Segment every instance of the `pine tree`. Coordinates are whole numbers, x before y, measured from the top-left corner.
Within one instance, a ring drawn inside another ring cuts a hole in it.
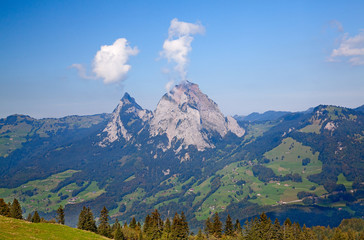
[[[94,219],[93,214],[90,208],[88,206],[87,208],[84,206],[80,213],[78,222],[77,227],[77,228],[94,232],[98,231],[97,230],[96,224]]]
[[[4,200],[5,199],[0,198],[0,215],[8,217],[12,216],[10,214],[10,209],[8,205]]]
[[[65,222],[65,218],[64,209],[62,206],[61,204],[57,210],[57,214],[56,219],[59,224],[63,224],[64,226]]]
[[[113,234],[114,234],[117,228],[122,226],[120,224],[117,217],[115,220],[115,222],[112,226],[111,230]]]
[[[240,223],[238,219],[236,219],[236,221],[234,225],[234,231],[239,235],[243,234],[242,233],[242,228]]]
[[[149,232],[150,227],[151,223],[151,219],[149,214],[148,214],[145,219],[143,227],[143,232],[145,233]]]
[[[121,229],[120,224],[119,224],[116,229],[114,236],[114,239],[117,240],[124,240],[125,238]]]
[[[27,218],[26,221],[31,222],[32,220],[32,215],[33,214],[29,213]]]
[[[130,222],[129,227],[135,229],[137,225],[135,217],[134,216]]]
[[[100,223],[97,230],[98,234],[102,235],[106,237],[110,237],[111,236],[111,232],[110,225],[108,221],[109,216],[108,215],[108,211],[105,206],[104,206],[100,214],[100,215],[99,219]]]
[[[216,212],[213,219],[213,235],[218,238],[221,238],[222,234],[222,222],[220,221],[218,213]]]
[[[35,211],[31,220],[31,222],[35,223],[39,223],[41,220],[39,215],[37,211]]]
[[[171,237],[171,224],[169,218],[167,218],[164,224],[163,232],[162,235],[161,239],[164,240],[169,240]]]
[[[202,233],[201,228],[199,228],[199,229],[196,240],[204,240],[204,237]]]
[[[180,217],[178,213],[176,212],[172,221],[171,234],[171,238],[174,239],[179,239],[179,237],[181,230]]]
[[[151,239],[160,239],[163,231],[163,222],[157,209],[155,209],[149,217],[147,215],[146,219],[145,226],[143,230],[148,238]]]
[[[229,236],[233,236],[234,232],[234,229],[232,221],[230,216],[229,213],[226,219],[225,228],[225,235]]]
[[[182,210],[180,217],[181,233],[180,239],[188,239],[189,233],[189,228],[188,223],[186,219],[186,217],[183,211]]]
[[[270,220],[264,212],[260,215],[260,217],[258,223],[258,232],[257,230],[258,238],[261,239],[271,239],[272,232],[271,229],[271,222]]]
[[[208,236],[209,235],[213,235],[213,226],[211,222],[209,216],[205,222],[205,230],[204,230],[206,235]]]
[[[272,227],[272,238],[275,239],[282,239],[283,237],[282,229],[279,222],[277,218],[276,218]]]
[[[11,206],[10,213],[10,214],[12,218],[21,219],[22,219],[22,210],[20,204],[16,198],[15,197]]]

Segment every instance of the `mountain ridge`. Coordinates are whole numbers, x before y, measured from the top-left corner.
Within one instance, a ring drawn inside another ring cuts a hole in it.
[[[302,208],[317,205],[328,213],[336,212],[338,216],[356,216],[361,213],[362,169],[364,114],[350,109],[325,105],[318,106],[310,113],[289,113],[274,121],[262,122],[239,122],[240,126],[236,127],[237,123],[224,116],[213,101],[200,91],[197,84],[178,85],[170,94],[165,94],[160,101],[162,106],[153,111],[145,110],[126,92],[112,114],[102,117],[74,119],[68,123],[27,121],[17,117],[0,120],[0,140],[6,153],[9,149],[10,138],[21,137],[18,144],[5,155],[0,156],[0,178],[0,197],[7,198],[18,197],[26,208],[27,213],[36,207],[43,215],[52,214],[53,209],[61,204],[66,205],[67,224],[74,225],[79,211],[85,204],[99,212],[105,204],[113,218],[129,221],[133,216],[137,218],[157,207],[163,216],[171,216],[171,212],[183,210],[193,226],[197,226],[215,211],[242,219],[263,210],[269,212],[284,208],[283,202],[306,201]],[[184,135],[191,123],[195,134],[200,134],[197,142],[185,141]],[[348,204],[343,212],[334,206],[341,201]],[[230,131],[234,128],[244,130],[243,136]],[[51,189],[42,187],[45,181],[51,182]],[[165,123],[159,132],[158,125],[161,120]],[[164,109],[171,112],[163,115]],[[155,127],[151,134],[151,123]],[[297,198],[305,195],[314,197]],[[321,199],[325,194],[330,197]]]

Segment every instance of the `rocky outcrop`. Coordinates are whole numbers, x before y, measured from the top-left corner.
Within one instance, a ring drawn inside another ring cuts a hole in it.
[[[170,148],[173,142],[181,141],[183,143],[177,151],[182,147],[187,147],[190,145],[194,145],[201,151],[207,148],[213,148],[214,144],[211,140],[212,135],[217,134],[223,137],[230,131],[240,137],[245,133],[244,129],[240,128],[235,119],[231,117],[226,118],[218,108],[217,104],[200,91],[198,85],[189,82],[185,82],[176,86],[168,93],[164,95],[158,104],[150,123],[150,132],[151,136],[166,134],[169,140],[169,144],[166,148]]]
[[[133,136],[137,135],[140,131],[151,118],[152,114],[150,111],[142,109],[128,93],[125,94],[113,112],[111,118],[106,127],[102,132],[107,134],[99,134],[104,136],[102,140],[99,142],[99,146],[105,147],[107,145],[121,138],[126,139],[124,140],[129,141]]]

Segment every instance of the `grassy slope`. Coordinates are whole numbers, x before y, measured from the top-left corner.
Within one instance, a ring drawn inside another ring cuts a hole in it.
[[[103,189],[99,189],[96,182],[93,181],[86,189],[78,194],[74,199],[72,196],[72,192],[80,187],[73,183],[61,188],[58,192],[54,193],[49,190],[56,187],[58,183],[72,176],[77,171],[73,170],[67,170],[67,171],[53,175],[46,179],[31,181],[26,183],[16,188],[0,188],[0,198],[4,198],[5,202],[12,202],[13,198],[17,198],[26,211],[24,216],[35,211],[36,210],[44,212],[49,212],[57,209],[61,205],[65,206],[69,201],[74,202],[81,202],[94,199],[106,191]],[[26,191],[30,191],[35,194],[31,196],[27,195]],[[68,195],[68,197],[62,200],[59,198]],[[75,201],[71,201],[72,197]]]
[[[55,239],[53,240],[62,239],[66,239],[70,240],[75,239],[79,240],[86,239],[109,239],[94,233],[82,230],[77,229],[62,225],[57,224],[45,223],[31,223],[21,220],[9,218],[0,215],[0,239],[6,240],[9,239]]]

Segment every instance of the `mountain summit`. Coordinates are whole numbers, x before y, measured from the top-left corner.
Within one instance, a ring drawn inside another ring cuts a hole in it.
[[[103,131],[103,136],[106,132],[106,135],[100,143],[99,141],[99,146],[105,147],[106,145],[111,143],[119,139],[124,139],[128,141],[134,136],[138,134],[139,132],[149,120],[152,115],[150,111],[144,110],[141,106],[136,103],[135,99],[131,97],[128,93],[125,93],[123,97],[117,106],[114,110],[110,119],[106,127]]]
[[[187,147],[190,145],[195,145],[199,151],[215,147],[211,138],[216,134],[223,138],[229,131],[240,137],[244,135],[245,130],[239,127],[235,119],[231,117],[225,118],[214,101],[211,100],[208,96],[201,92],[198,85],[187,81],[174,87],[170,92],[165,94],[159,102],[150,124],[150,132],[151,136],[161,135],[166,134],[169,141],[169,145],[164,147],[170,148],[173,143],[179,141],[182,143],[177,150],[178,151],[183,147]]]

